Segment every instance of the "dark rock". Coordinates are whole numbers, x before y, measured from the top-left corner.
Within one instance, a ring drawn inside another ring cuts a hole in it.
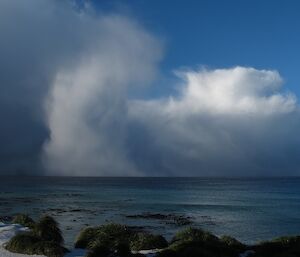
[[[13,216],[3,215],[5,216],[0,216],[0,222],[6,223],[7,222],[12,222],[13,218]]]
[[[126,218],[141,219],[152,219],[165,221],[166,224],[169,224],[181,226],[189,225],[193,223],[191,219],[193,218],[182,215],[174,214],[169,214],[151,213],[141,213],[143,214],[129,215],[125,215]]]

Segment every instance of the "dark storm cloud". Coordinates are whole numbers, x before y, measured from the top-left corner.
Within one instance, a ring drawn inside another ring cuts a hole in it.
[[[1,150],[1,172],[9,173],[14,172],[27,172],[35,169],[42,145],[47,135],[47,130],[42,117],[42,103],[54,74],[61,63],[65,61],[65,57],[76,50],[68,46],[70,38],[68,30],[61,27],[57,20],[53,19],[51,12],[57,12],[60,7],[50,1],[7,1],[5,0],[0,2],[0,57],[1,55],[0,66],[1,73],[0,80],[0,100],[1,106],[0,110],[1,122],[0,132]]]
[[[36,167],[45,139],[48,135],[48,129],[45,123],[44,117],[43,103],[56,73],[63,67],[73,65],[76,61],[91,39],[88,24],[83,24],[79,17],[80,13],[76,13],[71,2],[65,1],[50,1],[46,0],[36,1],[18,1],[2,0],[0,4],[0,69],[1,73],[0,80],[0,105],[1,125],[0,129],[1,153],[1,172],[32,172]]]
[[[15,1],[5,0],[0,2],[0,58],[1,75],[0,79],[1,115],[3,122],[0,132],[1,145],[1,173],[32,172],[37,169],[41,172],[39,164],[41,159],[46,172],[70,175],[116,174],[122,169],[131,174],[136,173],[124,156],[122,145],[126,116],[119,114],[126,110],[126,102],[127,88],[147,84],[155,72],[155,65],[161,54],[159,43],[132,19],[115,14],[97,15],[91,6],[87,5],[76,6],[75,1],[57,1],[43,0]],[[71,121],[73,114],[77,118],[76,122]],[[68,102],[70,107],[64,106]]]

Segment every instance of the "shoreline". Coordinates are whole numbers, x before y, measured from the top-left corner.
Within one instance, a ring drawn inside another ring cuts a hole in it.
[[[199,232],[203,233],[201,241],[205,236],[208,244],[215,243],[219,240],[224,240],[229,247],[233,247],[236,251],[234,252],[238,255],[223,255],[225,256],[248,257],[252,256],[256,257],[256,252],[256,251],[260,252],[262,247],[265,247],[264,244],[266,245],[268,250],[277,251],[278,246],[282,245],[286,250],[288,246],[294,247],[291,245],[296,242],[298,246],[300,242],[300,236],[288,237],[283,237],[281,238],[259,243],[252,245],[245,245],[241,243],[234,238],[227,236],[224,237],[227,239],[222,239],[222,237],[218,237],[208,232],[197,229],[190,228],[190,232],[196,233],[193,236],[197,237],[197,233]],[[0,222],[0,257],[47,257],[46,255],[34,254],[34,255],[18,253],[8,251],[5,247],[10,240],[15,236],[19,234],[25,234],[31,231],[28,227],[25,227],[19,224],[6,224]],[[150,257],[161,256],[172,257],[173,255],[164,255],[165,252],[169,251],[170,246],[172,245],[171,242],[168,242],[168,246],[161,248],[145,249],[135,250],[131,250],[131,255]],[[75,247],[71,249],[61,257],[84,257],[88,256],[89,250],[76,247],[77,241],[74,246]],[[101,227],[109,226],[109,224],[105,225],[102,225],[98,227],[88,229],[97,229]],[[77,240],[82,234],[87,228],[82,230],[81,234],[77,235]],[[274,255],[257,255],[257,256],[268,257]],[[202,242],[198,241],[202,246],[200,247],[205,247]],[[182,255],[174,255],[175,257],[179,257]],[[278,256],[283,257],[286,255],[275,255]],[[189,233],[184,236],[191,236]],[[115,224],[119,226],[124,226],[122,225]],[[294,256],[293,254],[288,256]],[[113,238],[110,240],[114,240]]]
[[[55,217],[61,226],[67,246],[71,246],[75,234],[78,234],[81,228],[111,222],[136,226],[142,225],[151,232],[160,234],[169,239],[183,226],[174,225],[175,221],[169,220],[154,219],[157,214],[162,214],[166,216],[175,215],[191,216],[194,226],[210,231],[217,235],[230,235],[247,244],[254,244],[258,240],[268,240],[285,234],[294,235],[299,233],[300,229],[299,219],[300,215],[300,184],[298,180],[291,179],[260,181],[233,180],[235,181],[208,179],[150,179],[142,178],[137,181],[133,179],[96,179],[88,180],[76,178],[69,179],[61,178],[46,178],[37,177],[34,181],[30,178],[17,181],[12,177],[4,181],[0,195],[1,200],[0,209],[1,214],[12,216],[19,213],[27,213],[35,219],[43,215],[49,215]],[[152,212],[153,217],[144,217],[146,212]]]

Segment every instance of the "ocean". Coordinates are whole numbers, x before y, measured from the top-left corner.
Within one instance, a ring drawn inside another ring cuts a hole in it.
[[[0,215],[5,221],[5,216],[11,216],[17,213],[27,213],[35,219],[44,214],[52,215],[59,222],[64,235],[67,246],[72,246],[77,233],[84,227],[103,224],[109,222],[117,222],[163,235],[169,240],[175,232],[188,226],[199,227],[210,231],[218,235],[229,235],[249,244],[284,235],[293,235],[300,234],[300,178],[158,178],[106,178],[84,177],[0,177]]]

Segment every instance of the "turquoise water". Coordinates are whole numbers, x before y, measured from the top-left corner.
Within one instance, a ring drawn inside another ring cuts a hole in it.
[[[194,226],[203,228],[220,235],[227,234],[235,237],[247,243],[251,243],[283,235],[300,234],[300,178],[248,179],[198,178],[99,178],[33,177],[0,177],[0,216],[12,215],[19,212],[27,213],[35,218],[46,213],[54,216],[60,222],[68,247],[72,244],[75,236],[81,228],[90,225],[97,225],[107,222],[113,221],[135,226],[142,226],[147,230],[165,235],[168,239],[178,230],[184,227],[165,220],[151,219],[136,219],[125,217],[129,215],[148,213],[161,214],[172,214],[189,216]]]

